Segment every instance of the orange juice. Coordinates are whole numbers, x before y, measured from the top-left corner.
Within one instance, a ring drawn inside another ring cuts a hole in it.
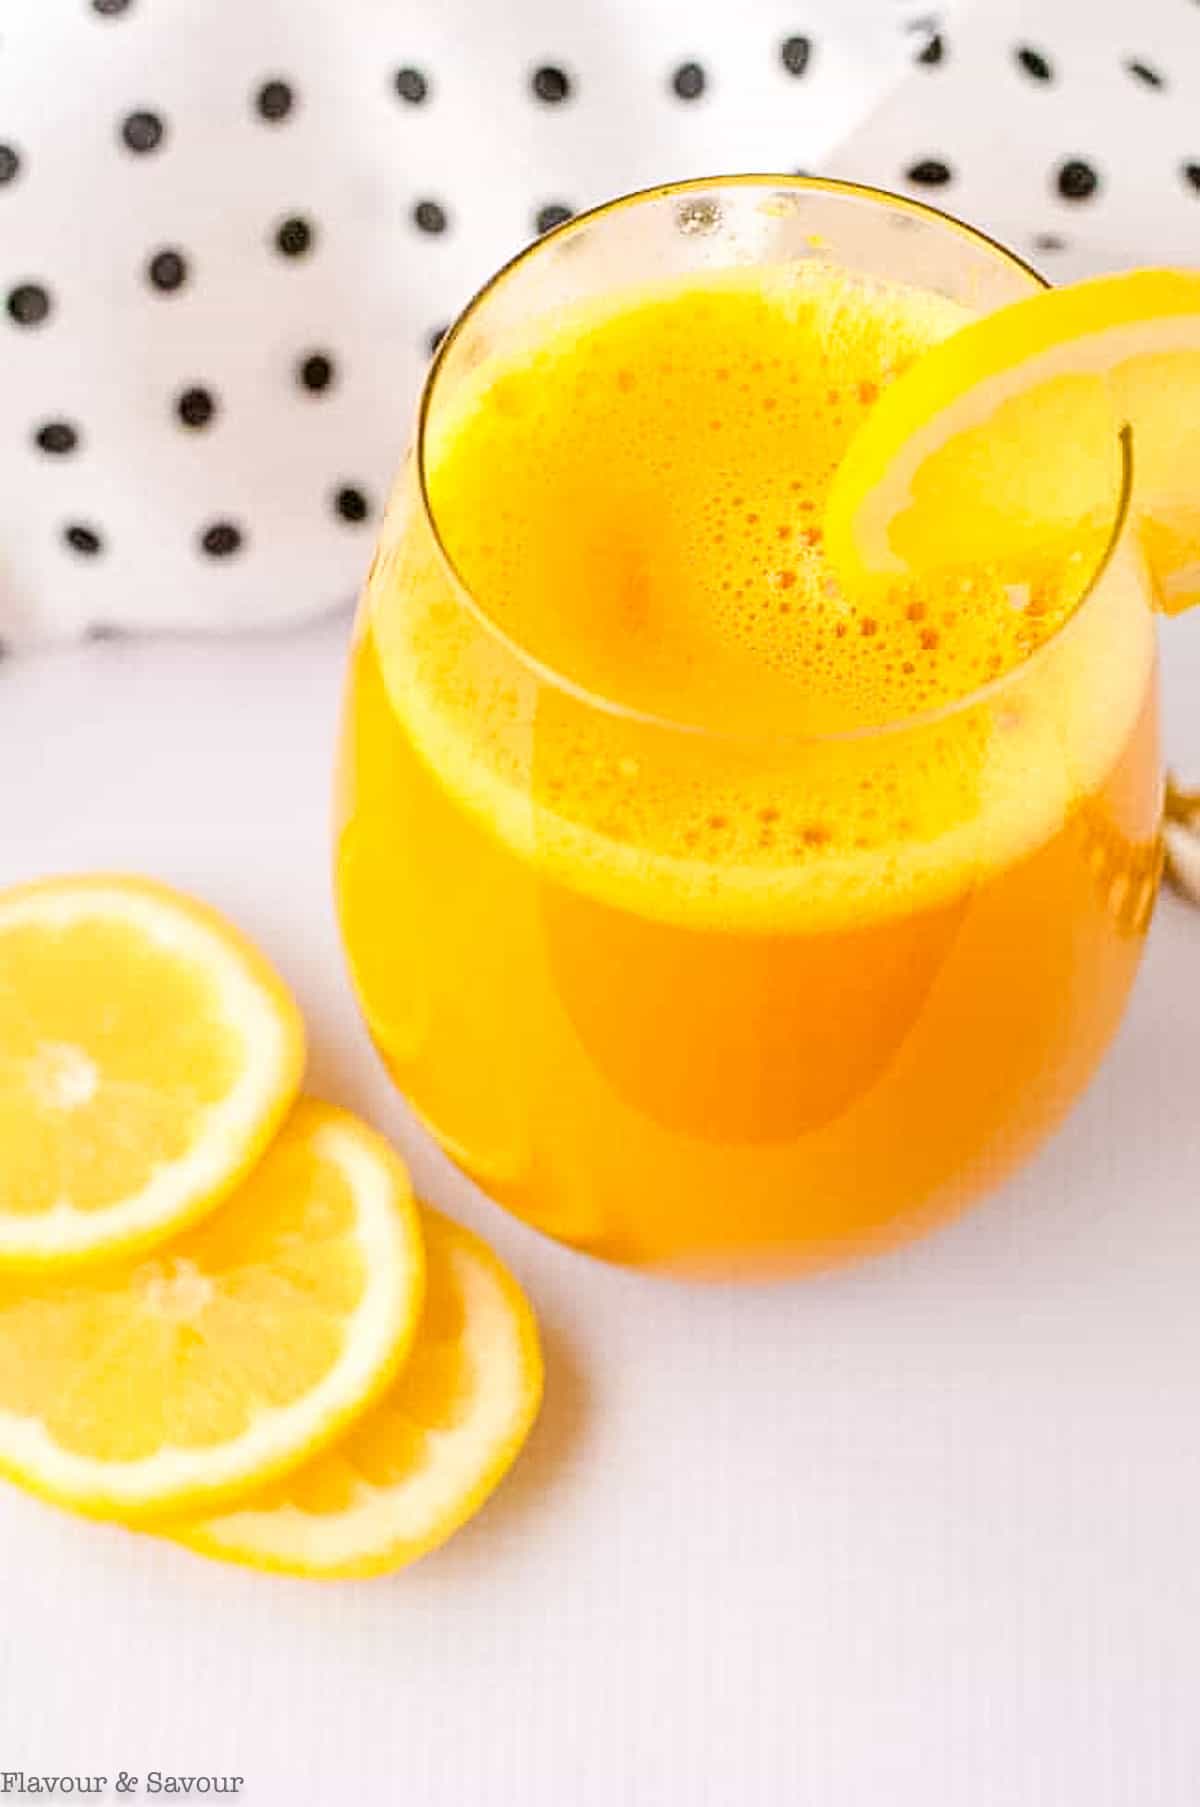
[[[1122,545],[1080,603],[1103,542],[1087,535],[1031,568],[950,573],[933,589],[846,596],[822,556],[821,509],[831,474],[862,413],[906,362],[967,317],[961,303],[915,286],[867,279],[820,261],[689,274],[563,306],[493,346],[465,341],[453,394],[425,421],[423,495],[414,463],[402,475],[364,599],[348,687],[336,867],[343,933],[367,1022],[396,1082],[444,1146],[491,1195],[542,1229],[612,1259],[724,1272],[808,1265],[879,1247],[953,1212],[1038,1143],[1087,1081],[1118,1022],[1135,969],[1157,874],[1158,764],[1152,626],[1134,551]]]

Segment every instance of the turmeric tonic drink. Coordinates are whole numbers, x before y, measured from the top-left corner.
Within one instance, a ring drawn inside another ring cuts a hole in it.
[[[956,571],[868,596],[845,594],[822,552],[822,501],[845,444],[885,384],[982,301],[978,277],[955,294],[837,261],[822,234],[808,255],[655,270],[653,281],[597,283],[490,327],[486,295],[448,347],[426,403],[419,456],[403,472],[366,590],[350,675],[340,787],[337,876],[343,931],[363,1011],[394,1079],[447,1150],[493,1196],[542,1229],[613,1259],[725,1272],[810,1265],[887,1244],[949,1214],[1038,1143],[1081,1089],[1116,1027],[1136,965],[1157,874],[1158,767],[1151,618],[1133,551],[1116,546],[1112,515],[1008,568]],[[947,222],[919,223],[962,262],[982,259],[1007,299],[1033,279]],[[823,207],[884,210],[879,200],[822,191]]]

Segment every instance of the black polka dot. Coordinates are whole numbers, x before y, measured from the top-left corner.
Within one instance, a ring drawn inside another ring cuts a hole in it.
[[[1200,192],[1200,162],[1185,162],[1181,167],[1181,173],[1184,180],[1193,190]]]
[[[220,520],[212,523],[202,530],[199,536],[199,547],[205,555],[214,558],[226,558],[238,552],[243,543],[243,534],[239,527],[227,520]]]
[[[1033,241],[1034,247],[1040,251],[1047,252],[1058,252],[1066,249],[1066,240],[1057,234],[1049,233],[1035,234]]]
[[[290,216],[279,224],[275,234],[275,244],[281,254],[290,258],[297,258],[306,255],[312,247],[314,238],[314,231],[309,221],[299,216]]]
[[[409,65],[396,71],[393,83],[397,96],[409,104],[416,105],[423,103],[429,96],[429,82],[427,77],[419,70]]]
[[[369,504],[366,496],[360,488],[351,485],[340,487],[333,496],[333,504],[336,514],[343,520],[352,524],[357,524],[366,520],[370,512]]]
[[[120,136],[128,149],[137,154],[152,152],[160,146],[165,136],[165,125],[161,117],[152,111],[140,110],[128,114],[121,123]]]
[[[335,366],[330,356],[321,352],[312,352],[303,357],[297,365],[297,379],[302,387],[311,392],[318,393],[328,389],[335,380]]]
[[[57,456],[69,454],[75,450],[79,441],[78,430],[68,422],[60,420],[53,420],[42,424],[34,433],[35,444],[45,453]]]
[[[946,47],[944,38],[940,33],[934,32],[927,40],[915,59],[919,65],[930,66],[940,65],[946,58]]]
[[[812,41],[805,35],[793,35],[784,40],[780,47],[780,56],[783,66],[788,73],[794,76],[802,76],[808,68],[812,54]]]
[[[203,428],[210,423],[216,411],[217,404],[212,392],[201,386],[191,386],[177,397],[176,411],[182,424],[191,429]]]
[[[265,121],[276,123],[285,119],[292,111],[295,98],[292,87],[284,79],[274,78],[262,83],[255,97],[255,105],[258,113]]]
[[[1055,185],[1062,198],[1076,202],[1086,200],[1096,194],[1100,181],[1099,175],[1091,165],[1081,159],[1068,159],[1060,165],[1055,174]]]
[[[103,550],[103,539],[99,532],[92,527],[82,523],[69,523],[62,531],[63,540],[70,549],[79,554],[87,557],[96,556]]]
[[[104,621],[96,621],[91,623],[86,627],[84,636],[86,640],[98,643],[116,642],[122,640],[126,637],[125,630],[115,624]]]
[[[427,340],[428,351],[431,356],[436,353],[448,330],[447,326],[440,326],[430,330]]]
[[[562,203],[550,203],[541,207],[537,212],[535,218],[535,229],[540,234],[545,233],[573,217],[574,209]]]
[[[540,100],[548,104],[556,104],[564,101],[570,96],[572,81],[561,67],[553,65],[544,65],[535,69],[531,77],[531,85],[534,95]]]
[[[444,208],[436,201],[425,199],[415,204],[412,211],[412,217],[415,224],[421,231],[432,234],[440,234],[447,230],[448,217]]]
[[[944,186],[952,180],[952,171],[944,161],[934,158],[926,158],[915,163],[906,170],[905,177],[908,182],[921,186],[937,187]]]
[[[188,267],[183,254],[172,248],[164,248],[153,254],[146,267],[147,277],[152,286],[163,292],[172,292],[183,286],[188,278]]]
[[[92,10],[101,17],[110,18],[119,16],[130,10],[132,0],[91,0]]]
[[[1165,87],[1165,78],[1154,68],[1139,59],[1127,59],[1124,65],[1126,72],[1141,84],[1156,89]]]
[[[21,165],[21,156],[15,147],[7,143],[0,143],[0,185],[6,184],[14,179],[20,171]]]
[[[1040,82],[1051,82],[1054,78],[1054,70],[1047,58],[1040,52],[1029,46],[1019,46],[1015,53],[1016,60],[1019,66],[1030,78]]]
[[[7,299],[7,310],[14,323],[21,326],[35,326],[45,321],[51,311],[52,304],[48,290],[40,283],[28,282],[17,285],[9,293]]]
[[[701,96],[706,86],[706,78],[704,70],[698,63],[689,61],[678,66],[672,76],[671,85],[676,95],[682,100],[691,101]]]

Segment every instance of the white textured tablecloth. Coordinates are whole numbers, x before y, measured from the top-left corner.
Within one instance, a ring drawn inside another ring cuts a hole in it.
[[[486,1204],[415,1131],[376,1067],[343,977],[326,885],[329,772],[343,629],[327,625],[290,638],[190,645],[103,645],[12,661],[0,674],[0,884],[41,870],[119,863],[159,873],[223,905],[269,948],[300,993],[312,1021],[314,1084],[398,1136],[428,1197],[491,1236],[531,1290],[546,1329],[546,1411],[525,1458],[483,1515],[444,1551],[395,1580],[322,1588],[218,1568],[175,1548],[66,1517],[0,1487],[0,1771],[239,1773],[254,1807],[996,1807],[1194,1807],[1199,1795],[1200,1406],[1200,918],[1165,899],[1127,1025],[1099,1080],[1052,1148],[993,1202],[934,1239],[876,1264],[779,1290],[700,1291],[604,1268],[542,1241]],[[1169,723],[1178,754],[1200,768],[1200,627],[1170,629]]]

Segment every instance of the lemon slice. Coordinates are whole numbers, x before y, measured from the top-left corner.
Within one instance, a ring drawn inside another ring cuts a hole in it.
[[[163,1514],[196,1515],[243,1495],[326,1444],[387,1385],[407,1349],[420,1315],[424,1268],[421,1232],[404,1167],[384,1142],[356,1120],[326,1105],[302,1100],[249,1180],[208,1220],[147,1257],[60,1280],[0,1281],[0,1472],[55,1501],[98,1516],[137,1520]]]
[[[852,441],[831,484],[826,517],[825,549],[847,586],[935,573],[940,567],[979,568],[1055,552],[1116,515],[1121,481],[1120,429],[1132,424],[1133,512],[1161,609],[1175,613],[1200,599],[1200,273],[1149,269],[1040,293],[980,318],[925,352],[883,394]]]
[[[269,964],[214,912],[150,882],[121,876],[59,878],[0,893],[0,1266],[37,1267],[122,1254],[161,1239],[219,1202],[261,1155],[297,1095],[304,1062],[304,1031],[296,1005]]]
[[[513,1278],[486,1244],[427,1207],[421,1207],[427,1254],[427,1294],[417,1339],[407,1362],[387,1393],[333,1448],[232,1512],[169,1533],[204,1554],[265,1569],[317,1578],[363,1576],[395,1570],[441,1544],[478,1509],[513,1463],[537,1415],[542,1392],[542,1367],[534,1315]]]

